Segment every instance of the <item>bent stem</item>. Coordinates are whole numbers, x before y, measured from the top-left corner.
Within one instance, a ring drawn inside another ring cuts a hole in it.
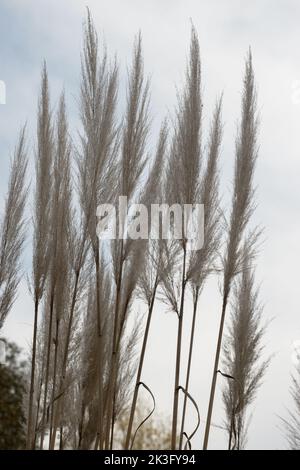
[[[150,327],[157,288],[158,284],[158,277],[157,275],[155,282],[152,294],[151,302],[149,306],[148,313],[147,321],[145,329],[143,341],[139,363],[136,381],[134,392],[133,399],[131,407],[129,420],[126,437],[125,445],[125,449],[128,450],[129,448],[134,418],[137,402],[139,386],[141,379],[146,349],[147,345]]]

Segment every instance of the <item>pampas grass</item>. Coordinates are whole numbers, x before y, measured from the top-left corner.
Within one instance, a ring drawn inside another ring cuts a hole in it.
[[[204,237],[204,245],[201,250],[195,251],[191,257],[187,273],[187,278],[192,291],[193,303],[193,313],[190,337],[188,359],[185,384],[185,391],[189,393],[189,385],[191,372],[195,330],[199,297],[204,287],[205,281],[210,274],[214,272],[214,263],[220,248],[221,226],[220,227],[221,215],[219,204],[219,166],[220,150],[222,135],[222,127],[221,116],[222,102],[220,98],[216,103],[209,136],[207,161],[201,184],[201,202],[204,206],[205,210]],[[179,448],[182,448],[188,394],[185,394],[182,415]]]
[[[97,207],[100,203],[109,202],[114,198],[113,187],[113,182],[116,177],[116,155],[118,147],[117,130],[115,123],[115,119],[117,84],[118,73],[116,63],[109,71],[106,53],[99,61],[98,44],[98,38],[91,19],[89,11],[85,32],[85,40],[82,67],[81,106],[81,116],[84,132],[81,139],[82,143],[82,152],[79,156],[80,200],[89,237],[94,257],[95,271],[98,341],[98,354],[99,368],[98,372],[99,390],[99,426],[98,433],[100,437],[100,449],[103,449],[103,410],[104,402],[102,377],[103,373],[103,321],[101,312],[100,297],[101,284],[100,273],[100,248],[96,230],[97,221],[96,216]]]
[[[127,196],[129,205],[139,188],[140,179],[145,166],[145,152],[149,126],[149,83],[144,79],[141,40],[140,34],[136,39],[134,47],[132,64],[128,79],[127,101],[122,136],[120,164],[121,173],[118,190],[120,195]],[[112,440],[110,435],[114,425],[114,399],[117,380],[119,347],[123,332],[123,328],[128,310],[128,301],[134,289],[138,279],[139,268],[142,264],[142,259],[138,256],[139,242],[132,248],[132,243],[122,240],[112,243],[113,270],[116,287],[116,295],[110,373],[108,388],[108,393],[106,427],[105,437],[106,443],[106,448],[110,448]],[[124,294],[122,295],[122,288],[126,274],[128,275]],[[124,227],[121,222],[120,232],[124,233]],[[134,258],[139,262],[135,265],[131,264]],[[131,273],[135,273],[133,278],[129,278]]]
[[[255,286],[254,271],[251,264],[246,241],[244,248],[242,271],[233,288],[233,302],[230,323],[224,344],[224,357],[222,369],[233,378],[228,380],[223,391],[223,400],[226,412],[226,426],[228,430],[229,440],[228,448],[239,450],[245,447],[247,439],[247,429],[246,414],[247,410],[254,400],[268,366],[269,360],[262,360],[263,346],[263,337],[266,327],[262,322],[262,315],[263,311],[258,299],[258,290]]]
[[[207,450],[214,401],[217,377],[217,372],[219,363],[227,305],[233,280],[236,274],[242,270],[243,254],[242,238],[250,219],[254,206],[254,194],[253,183],[255,164],[257,156],[257,130],[258,124],[256,112],[256,94],[251,51],[249,51],[245,66],[244,85],[242,99],[242,114],[239,132],[236,141],[236,149],[232,204],[229,223],[227,231],[227,238],[225,252],[223,259],[223,284],[222,291],[223,297],[222,308],[211,387],[204,439],[203,448]],[[255,232],[251,241],[251,248],[255,244],[256,238]]]
[[[246,435],[245,419],[247,408],[252,402],[268,364],[259,360],[264,329],[261,325],[262,313],[257,305],[253,271],[249,267],[254,258],[258,231],[248,229],[254,206],[254,172],[257,153],[257,130],[256,95],[251,53],[247,55],[242,102],[242,115],[236,142],[233,190],[229,221],[224,223],[219,192],[221,147],[223,131],[221,98],[216,101],[207,137],[204,133],[203,106],[199,39],[193,26],[184,84],[178,95],[173,118],[163,121],[157,138],[151,134],[150,83],[145,76],[141,33],[135,39],[132,62],[128,71],[125,110],[121,109],[118,98],[122,90],[117,59],[111,60],[106,48],[101,45],[89,10],[84,27],[79,106],[80,126],[78,139],[72,138],[64,92],[56,109],[51,109],[47,68],[43,66],[37,117],[37,142],[35,154],[35,181],[33,207],[33,252],[31,286],[34,308],[30,380],[28,385],[27,448],[54,449],[113,449],[119,445],[120,422],[126,433],[124,448],[130,449],[155,409],[157,391],[143,381],[145,359],[152,361],[151,336],[156,305],[159,311],[171,310],[178,321],[174,362],[174,383],[170,411],[172,418],[169,432],[171,449],[191,448],[198,427],[189,434],[186,430],[186,416],[189,402],[194,406],[201,426],[203,404],[193,397],[190,384],[193,374],[199,374],[195,351],[198,340],[195,333],[204,311],[199,316],[198,305],[208,277],[222,271],[222,293],[223,301],[204,442],[205,450],[208,443],[227,307],[233,293],[233,310],[224,347],[224,373],[227,377],[223,396],[226,410],[226,426],[231,448],[242,448]],[[135,203],[145,204],[150,213],[152,204],[205,205],[204,246],[198,251],[191,251],[186,219],[182,239],[162,239],[160,227],[155,227],[158,238],[149,239],[124,237],[134,227],[138,230],[138,213],[122,218],[116,228],[121,237],[106,242],[97,235],[97,207],[103,203],[117,204],[119,196],[127,196],[128,207]],[[27,192],[25,130],[21,131],[13,162],[0,237],[0,327],[14,303],[21,272],[20,257],[24,242],[24,214]],[[151,396],[153,407],[134,430],[140,402],[140,386]],[[189,314],[191,322],[188,343],[182,341]],[[146,308],[145,323],[136,313],[142,301]],[[187,353],[187,364],[182,363]]]
[[[4,214],[0,228],[0,329],[1,330],[5,320],[11,309],[15,300],[21,276],[21,267],[20,260],[24,245],[25,239],[25,227],[26,229],[24,214],[28,190],[26,183],[27,155],[25,137],[25,126],[20,133],[19,140],[15,150],[14,157],[12,161],[7,194],[5,203]]]
[[[35,363],[38,321],[38,314],[40,302],[43,296],[48,273],[50,256],[49,246],[49,232],[51,212],[51,180],[53,160],[53,131],[51,117],[48,78],[46,64],[43,65],[41,90],[38,107],[37,139],[36,162],[35,200],[34,215],[33,257],[32,280],[32,292],[34,300],[34,318],[31,373],[31,379],[29,395],[28,427],[27,436],[27,448],[32,448],[32,422],[33,398],[35,383]]]
[[[199,196],[202,158],[201,139],[202,111],[200,58],[198,37],[194,28],[192,27],[189,63],[187,68],[185,88],[179,97],[174,130],[174,136],[171,148],[167,192],[167,200],[173,203],[188,204],[194,204],[199,203]],[[187,236],[184,232],[181,244],[181,280],[176,288],[178,292],[172,294],[174,299],[179,296],[178,301],[173,302],[173,309],[175,306],[178,316],[178,328],[174,391],[171,445],[172,449],[176,449],[179,390],[179,384],[181,361],[182,339],[184,308],[187,281],[188,257]],[[173,290],[167,287],[170,294]],[[189,221],[185,221],[186,227]]]

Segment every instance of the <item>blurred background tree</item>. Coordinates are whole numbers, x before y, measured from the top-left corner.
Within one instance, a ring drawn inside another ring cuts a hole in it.
[[[137,450],[166,450],[170,449],[171,443],[171,432],[170,434],[171,424],[170,419],[162,416],[157,417],[157,412],[154,413],[139,429],[135,437],[132,449]],[[124,413],[120,418],[117,424],[116,435],[116,448],[123,449],[128,425],[128,420],[129,416],[128,413]],[[149,406],[142,401],[137,407],[134,422],[132,437],[140,423],[148,416],[151,410],[150,410]]]
[[[23,407],[23,401],[25,394],[25,362],[20,359],[20,350],[15,344],[5,341],[5,361],[0,363],[0,450],[17,449],[22,449],[25,445],[25,419]]]

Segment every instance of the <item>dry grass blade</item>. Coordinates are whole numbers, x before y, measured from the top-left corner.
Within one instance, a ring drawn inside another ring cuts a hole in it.
[[[14,302],[20,280],[21,272],[20,260],[25,240],[25,224],[24,213],[28,190],[25,183],[27,166],[27,160],[25,144],[25,126],[21,131],[18,144],[16,147],[14,157],[12,162],[7,195],[5,204],[4,215],[1,223],[0,236],[0,330]]]

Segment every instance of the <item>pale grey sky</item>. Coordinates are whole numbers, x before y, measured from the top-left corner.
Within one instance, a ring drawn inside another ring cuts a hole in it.
[[[142,33],[146,73],[151,76],[153,131],[154,139],[161,120],[173,109],[176,98],[176,87],[182,84],[188,50],[191,18],[199,34],[202,61],[205,129],[209,121],[216,95],[224,91],[224,140],[222,150],[222,191],[227,202],[232,178],[235,133],[239,112],[244,59],[247,49],[251,45],[258,89],[258,100],[261,117],[260,152],[256,177],[258,207],[254,221],[265,226],[266,240],[258,260],[258,281],[261,285],[261,300],[265,305],[265,320],[273,318],[266,337],[266,354],[275,354],[252,411],[253,417],[249,431],[248,449],[278,449],[286,447],[278,415],[285,415],[285,407],[291,404],[288,391],[293,365],[291,359],[293,341],[300,339],[299,287],[297,262],[300,258],[299,185],[300,163],[299,152],[300,106],[292,89],[300,78],[299,31],[300,3],[296,0],[254,0],[250,2],[239,0],[109,0],[39,0],[0,0],[0,80],[5,81],[7,89],[7,105],[0,105],[0,179],[1,209],[7,181],[9,157],[12,153],[18,130],[27,119],[31,150],[34,143],[36,101],[42,60],[47,59],[53,102],[55,106],[61,89],[65,86],[71,121],[74,132],[78,122],[77,101],[79,85],[82,26],[86,5],[90,7],[98,31],[104,36],[110,53],[117,53],[121,69],[121,93],[124,97],[122,85],[126,76],[126,65],[130,59],[134,36],[140,28]],[[156,393],[159,409],[167,415],[171,414],[176,318],[159,307],[156,312],[151,338],[152,360],[146,363],[145,380]],[[192,394],[199,404],[201,416],[205,420],[213,356],[220,310],[220,297],[217,293],[217,280],[210,280],[200,302],[198,340],[194,364]],[[5,325],[4,333],[25,347],[30,340],[33,317],[33,308],[24,277],[18,299]],[[223,431],[215,429],[211,436],[211,447],[223,449],[226,445]],[[219,392],[213,422],[222,424],[222,405]],[[202,431],[193,445],[200,447],[204,425]],[[26,253],[26,266],[30,267],[29,246]],[[188,424],[193,427],[192,412]]]

